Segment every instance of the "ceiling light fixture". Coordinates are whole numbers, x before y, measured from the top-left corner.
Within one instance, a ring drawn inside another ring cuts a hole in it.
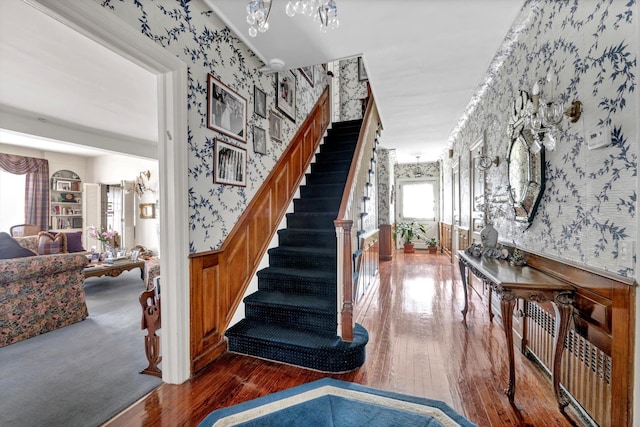
[[[250,0],[247,6],[247,23],[250,25],[249,30],[249,35],[252,37],[257,37],[258,32],[265,33],[269,28],[268,20],[270,13],[272,4],[272,0]]]
[[[420,156],[416,156],[416,164],[414,168],[413,169],[413,175],[418,178],[423,176],[423,173],[422,169],[419,164],[419,160]]]
[[[334,0],[300,0],[294,1],[290,0],[287,4],[285,11],[288,16],[292,17],[297,14],[309,16],[313,16],[314,22],[320,23],[320,31],[325,32],[329,29],[334,29],[339,27],[339,21],[337,15],[337,6]]]

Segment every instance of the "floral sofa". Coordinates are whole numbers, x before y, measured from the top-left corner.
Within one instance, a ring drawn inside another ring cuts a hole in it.
[[[18,258],[0,259],[0,347],[4,346],[84,320],[88,315],[84,290],[84,277],[83,270],[88,261],[83,253],[65,253],[42,255],[37,255],[38,235],[14,239],[23,247],[36,252],[31,256],[25,256]]]

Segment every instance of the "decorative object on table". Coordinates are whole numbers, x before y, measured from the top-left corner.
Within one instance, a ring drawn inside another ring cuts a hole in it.
[[[436,237],[434,236],[428,239],[426,243],[427,243],[427,248],[429,253],[433,254],[437,253],[437,249],[438,241]]]
[[[424,225],[419,223],[415,221],[409,222],[401,222],[396,224],[394,234],[394,240],[397,240],[398,235],[402,239],[404,246],[404,253],[414,253],[415,251],[414,245],[413,243],[414,239],[419,239],[423,237],[426,232]]]
[[[281,71],[276,74],[276,90],[276,107],[290,119],[294,122],[296,121],[296,79],[294,73],[290,70],[288,71]]]
[[[482,256],[482,252],[483,248],[481,244],[479,243],[474,243],[465,249],[465,253],[469,255],[474,257],[478,257]]]
[[[254,84],[254,113],[255,113],[264,118],[266,118],[266,106],[267,104],[266,93],[256,86]]]
[[[263,154],[263,155],[267,153],[267,147],[266,134],[265,130],[259,127],[254,126],[253,130],[253,134],[254,152],[258,154]]]
[[[235,425],[240,419],[243,425],[307,425],[330,425],[338,427],[349,425],[365,425],[371,427],[378,427],[395,425],[414,426],[440,425],[470,427],[474,425],[442,401],[381,390],[349,382],[327,378],[294,387],[212,412],[198,425],[202,427],[216,425]]]
[[[102,252],[108,252],[110,249],[110,242],[114,237],[116,233],[112,230],[108,230],[98,229],[95,225],[91,225],[88,229],[88,236],[101,242],[102,248]]]
[[[155,204],[153,203],[140,203],[139,205],[140,215],[139,215],[141,219],[152,219],[156,217],[155,208]]]
[[[526,264],[523,252],[519,249],[515,248],[512,253],[510,259],[510,264],[514,266],[522,266]]]
[[[242,186],[246,186],[246,150],[235,146],[220,140],[216,139],[215,143],[214,170],[215,168],[214,179],[214,183]]]
[[[207,126],[208,128],[225,134],[242,142],[246,142],[246,134],[247,100],[219,81],[210,74],[208,75]]]
[[[282,141],[282,116],[276,112],[270,109],[269,126],[269,131],[271,139],[280,142]]]

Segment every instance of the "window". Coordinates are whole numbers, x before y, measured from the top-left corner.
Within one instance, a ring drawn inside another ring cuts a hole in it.
[[[410,220],[435,221],[437,212],[436,197],[436,180],[430,180],[428,181],[411,181],[399,183],[401,200],[399,206],[399,215],[403,220],[412,219]]]
[[[0,231],[4,231],[8,232],[11,226],[25,223],[25,212],[24,208],[25,188],[25,179],[26,175],[17,175],[0,170],[0,199],[2,202],[2,209],[0,209]]]

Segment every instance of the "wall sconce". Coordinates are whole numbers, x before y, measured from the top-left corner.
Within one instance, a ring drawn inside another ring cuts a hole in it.
[[[143,195],[145,191],[153,191],[152,189],[148,187],[145,183],[145,178],[147,182],[148,181],[149,181],[151,175],[149,170],[145,171],[141,171],[136,179],[135,185],[134,187],[135,191],[138,196],[142,196]]]
[[[498,167],[500,163],[499,156],[492,158],[486,155],[484,147],[483,146],[481,155],[475,158],[475,165],[477,169],[481,171],[485,171],[489,169],[494,165]]]
[[[578,121],[582,112],[582,103],[576,99],[565,111],[562,99],[554,99],[552,82],[553,76],[549,70],[545,80],[549,90],[545,96],[541,92],[540,84],[537,80],[532,89],[532,101],[525,110],[525,127],[531,130],[534,140],[530,149],[533,154],[537,153],[541,150],[543,145],[548,151],[553,151],[557,143],[557,138],[556,133],[565,115],[566,115],[573,124]]]

